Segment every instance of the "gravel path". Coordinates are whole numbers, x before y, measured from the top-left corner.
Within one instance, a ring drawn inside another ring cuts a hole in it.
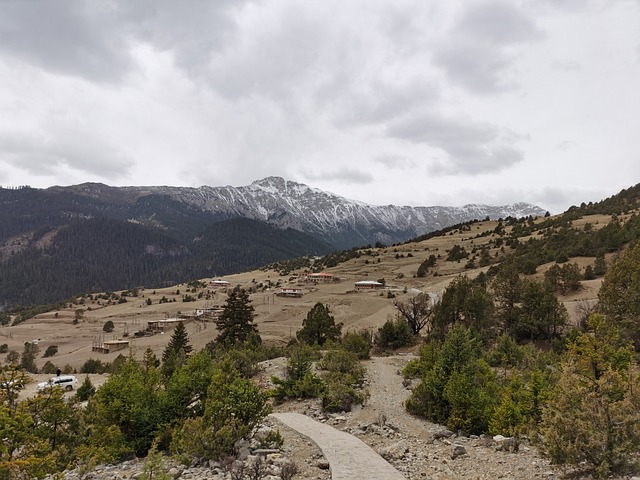
[[[348,433],[338,430],[328,425],[316,421],[304,415],[297,413],[275,413],[270,415],[310,439],[319,446],[330,465],[333,480],[406,480],[401,474],[361,440]]]

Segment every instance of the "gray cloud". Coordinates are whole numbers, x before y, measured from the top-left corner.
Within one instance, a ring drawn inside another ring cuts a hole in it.
[[[434,53],[433,62],[443,69],[449,80],[471,92],[481,94],[498,93],[514,87],[512,81],[507,75],[509,67],[517,56],[515,48],[518,44],[534,41],[541,38],[541,34],[529,17],[509,3],[498,1],[490,1],[472,5],[463,11],[439,50]]]
[[[380,164],[393,169],[408,169],[415,168],[416,162],[408,158],[401,155],[383,154],[384,155],[379,155],[373,158],[373,161]]]
[[[0,132],[0,159],[17,168],[25,171],[31,176],[44,176],[60,174],[60,168],[65,166],[73,170],[114,180],[127,175],[130,163],[129,159],[103,140],[89,134],[83,135],[75,131],[57,128],[55,134],[8,132]]]
[[[115,80],[131,65],[124,40],[113,22],[113,18],[109,13],[109,5],[103,2],[86,2],[79,0],[62,1],[58,0],[48,1],[23,1],[3,2],[0,20],[0,51],[15,58],[22,59],[52,72],[85,77],[95,81]]]
[[[444,174],[476,174],[494,172],[507,168],[524,159],[524,153],[514,146],[521,138],[509,131],[487,123],[476,122],[463,118],[453,118],[424,113],[417,115],[408,116],[391,124],[387,132],[390,136],[416,143],[422,143],[441,150],[447,155],[446,160],[435,161],[434,172]]]
[[[337,170],[316,172],[305,169],[300,172],[303,177],[310,181],[331,181],[348,184],[356,184],[363,185],[372,183],[374,179],[370,173],[364,171],[348,168],[347,167]]]

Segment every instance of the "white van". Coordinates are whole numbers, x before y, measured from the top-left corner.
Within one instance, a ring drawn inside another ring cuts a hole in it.
[[[36,388],[39,390],[43,390],[50,387],[61,387],[66,391],[70,391],[76,388],[78,381],[76,377],[72,375],[63,375],[59,376],[53,377],[46,382],[42,382],[38,383]]]

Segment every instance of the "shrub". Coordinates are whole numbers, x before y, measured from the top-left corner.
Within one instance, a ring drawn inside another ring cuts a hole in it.
[[[347,332],[342,339],[342,344],[345,350],[349,351],[357,355],[360,360],[368,359],[370,358],[371,340],[371,333],[367,330],[362,330],[358,332]]]
[[[332,412],[349,412],[355,403],[363,404],[365,400],[365,395],[358,390],[353,382],[353,377],[337,372],[332,372],[324,377],[326,384],[326,388],[321,398],[322,403],[322,407],[325,411]]]
[[[44,358],[51,357],[58,353],[58,346],[56,345],[52,345],[48,346],[43,356]]]
[[[378,331],[376,337],[376,346],[378,349],[385,350],[389,349],[394,350],[406,346],[414,344],[415,338],[408,324],[403,319],[397,319],[395,320],[387,320],[383,326]]]
[[[320,369],[338,373],[350,376],[353,381],[349,383],[361,383],[364,379],[365,373],[365,369],[360,363],[356,354],[352,353],[340,348],[327,351],[318,365]]]
[[[91,374],[101,374],[107,372],[109,369],[109,364],[104,364],[101,360],[97,359],[89,358],[83,365],[80,370],[80,373]]]
[[[80,387],[77,388],[76,394],[76,398],[80,401],[87,401],[90,397],[94,395],[96,390],[88,376],[85,376],[84,380]]]
[[[41,370],[41,373],[46,374],[54,374],[58,371],[58,367],[54,365],[51,361],[47,361],[43,366]]]
[[[0,345],[0,354],[3,354],[8,352],[8,344],[5,343]]]
[[[107,333],[109,333],[113,331],[115,327],[113,321],[109,320],[103,325],[103,331]]]
[[[313,350],[310,347],[303,345],[294,349],[288,361],[285,380],[277,377],[272,377],[272,380],[276,387],[273,393],[274,398],[278,401],[282,401],[286,398],[316,398],[322,394],[325,388],[324,382],[311,371]]]

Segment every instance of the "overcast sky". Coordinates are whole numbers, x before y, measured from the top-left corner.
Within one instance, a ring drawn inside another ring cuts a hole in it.
[[[423,205],[504,204],[527,200],[557,214],[573,204],[600,200],[640,181],[640,0],[314,0],[0,0],[0,185],[45,187],[94,181],[111,185],[240,186],[268,176],[280,176],[370,204]]]

